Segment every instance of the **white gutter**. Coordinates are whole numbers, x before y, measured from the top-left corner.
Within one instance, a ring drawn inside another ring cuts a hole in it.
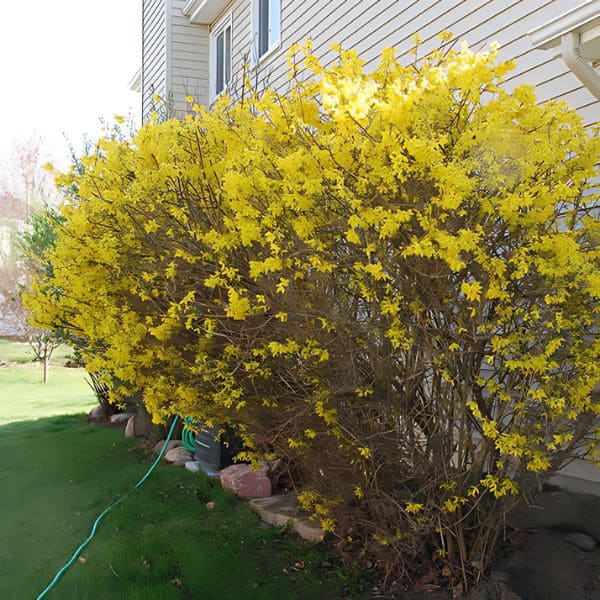
[[[232,0],[188,0],[188,1],[181,11],[185,16],[189,17],[190,23],[208,25],[212,24],[220,15],[230,2]]]
[[[580,35],[573,32],[561,36],[561,52],[563,60],[571,70],[593,94],[596,98],[600,100],[600,75],[596,69],[583,57],[580,45]]]
[[[553,51],[555,55],[561,55],[563,59],[569,68],[591,92],[594,96],[600,100],[600,74],[591,63],[600,61],[600,0],[588,0],[582,4],[528,33],[535,48]]]
[[[199,0],[189,0],[183,8],[182,11],[185,16],[191,16],[191,15],[194,11],[196,8],[197,3],[198,4]]]
[[[575,8],[555,18],[530,32],[531,39],[534,46],[548,50],[555,46],[557,41],[566,33],[572,31],[578,31],[590,29],[598,25],[600,18],[600,3],[596,0],[589,0]]]

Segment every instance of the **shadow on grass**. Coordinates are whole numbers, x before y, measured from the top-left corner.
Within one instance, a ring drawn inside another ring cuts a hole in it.
[[[278,529],[261,527],[251,511],[207,477],[160,464],[145,484],[106,516],[91,544],[83,551],[83,561],[74,563],[47,598],[142,599],[243,599],[342,598],[359,597],[360,581],[341,567],[326,549],[305,543]],[[8,424],[0,427],[0,544],[0,599],[35,598],[88,535],[94,519],[107,505],[134,485],[146,472],[154,458],[141,451],[137,443],[124,438],[121,430],[88,426],[83,415],[69,415]],[[209,501],[216,503],[211,511],[205,504]]]

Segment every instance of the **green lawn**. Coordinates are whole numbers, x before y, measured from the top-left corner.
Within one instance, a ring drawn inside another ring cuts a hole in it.
[[[261,527],[254,513],[204,476],[161,463],[146,483],[106,516],[97,533],[82,555],[85,562],[76,562],[47,597],[61,599],[242,599],[349,598],[348,585],[357,585],[324,549],[300,541],[292,534],[269,527]],[[152,459],[139,450],[138,443],[124,438],[121,430],[86,425],[82,415],[57,417],[0,426],[0,597],[4,600],[35,598],[89,533],[92,522],[105,506],[142,477]],[[206,508],[208,500],[217,503],[213,509]]]
[[[28,344],[0,339],[0,425],[15,421],[28,420],[62,414],[71,414],[88,410],[97,403],[92,391],[85,381],[86,372],[82,369],[67,368],[63,366],[70,353],[66,346],[59,347],[53,355],[48,374],[48,382],[44,385],[42,365],[38,362],[33,362],[34,356]]]
[[[249,508],[205,476],[161,463],[143,486],[106,516],[89,547],[46,597],[50,599],[136,599],[143,600],[188,599],[336,599],[358,597],[359,580],[348,573],[325,548],[302,542],[293,534],[262,525]],[[27,418],[32,419],[0,425],[0,599],[5,600],[36,598],[86,537],[96,516],[113,500],[125,492],[145,474],[154,458],[141,450],[138,442],[124,438],[122,430],[86,425],[85,414],[39,418],[49,413],[74,412],[93,404],[82,374],[77,370],[52,367],[50,382],[45,385],[36,378],[42,374],[26,365],[17,365],[0,366],[0,423]],[[22,350],[13,344],[0,344],[0,352],[10,348],[14,358]],[[213,509],[206,507],[209,501],[216,503]]]

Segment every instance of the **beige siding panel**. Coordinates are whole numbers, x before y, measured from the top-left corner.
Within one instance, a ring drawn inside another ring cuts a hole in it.
[[[158,108],[153,98],[154,93],[164,98],[167,96],[166,83],[166,0],[143,0],[143,17],[142,54],[142,119],[146,120],[151,112]]]
[[[600,121],[600,102],[596,100],[595,101],[587,105],[580,107],[578,107],[577,112],[582,116],[583,124],[587,127],[597,125]]]
[[[251,4],[250,0],[243,0],[238,2],[233,6],[232,15],[233,26],[232,37],[232,51],[233,67],[234,73],[239,72],[244,61],[250,57],[251,45],[251,30],[252,26],[251,19]]]
[[[287,69],[284,55],[291,44],[300,43],[310,37],[313,41],[313,51],[327,65],[336,58],[330,47],[333,42],[341,42],[344,47],[355,49],[370,69],[375,68],[382,48],[395,46],[401,55],[411,49],[413,35],[418,32],[423,40],[420,52],[427,53],[439,44],[437,36],[443,30],[451,30],[458,40],[466,39],[474,50],[486,49],[492,41],[497,41],[501,44],[500,57],[517,60],[516,69],[507,77],[506,86],[510,90],[522,82],[539,86],[538,95],[541,101],[562,96],[567,98],[572,108],[585,110],[586,118],[593,120],[591,114],[594,103],[598,109],[599,104],[568,69],[561,58],[553,58],[549,52],[533,49],[527,32],[572,8],[573,0],[420,0],[409,2],[362,0],[304,1],[282,0],[282,48],[258,66],[258,79],[283,91],[287,86]],[[240,39],[248,47],[250,34],[248,23],[246,36],[234,37],[234,52],[239,51]],[[236,9],[241,15],[244,6],[250,21],[249,2],[238,2]]]
[[[518,60],[516,68],[507,78],[506,88],[511,89],[522,82],[536,85],[540,101],[564,96],[573,108],[585,110],[588,120],[598,102],[569,71],[562,60],[553,58],[548,52],[533,49],[527,32],[573,7],[572,0],[407,0],[282,0],[282,43],[279,49],[259,64],[253,71],[253,79],[263,86],[268,84],[284,91],[287,86],[287,70],[285,54],[292,43],[301,43],[309,37],[313,40],[314,52],[327,64],[336,58],[330,47],[331,43],[340,41],[345,48],[355,48],[369,69],[375,68],[382,48],[392,46],[397,47],[401,55],[411,49],[413,35],[418,32],[422,39],[421,53],[427,53],[439,44],[438,33],[444,30],[452,30],[458,40],[466,39],[473,49],[484,49],[494,40],[501,44],[501,58]],[[193,62],[204,70],[203,88],[208,91],[208,37],[205,31],[203,52],[198,50],[197,25],[192,25],[175,10],[172,39],[173,63],[179,67],[181,75],[191,82],[195,78]],[[232,49],[234,81],[233,89],[239,91],[242,63],[251,57],[251,0],[237,0],[229,4],[219,17],[232,12]],[[171,0],[175,8],[184,6],[186,0]],[[175,58],[185,61],[180,64]]]
[[[459,2],[455,0],[431,3],[419,2],[399,8],[396,2],[366,24],[357,10],[352,15],[351,23],[362,23],[362,26],[353,25],[353,31],[349,32],[342,30],[336,38],[335,30],[328,29],[328,39],[320,40],[315,39],[315,51],[327,63],[334,59],[335,55],[327,47],[334,41],[341,41],[345,47],[356,49],[362,58],[367,61],[368,67],[374,68],[384,47],[393,46],[399,49],[401,54],[407,52],[412,46],[412,36],[418,31],[423,40],[422,52],[426,53],[438,45],[438,33],[444,29],[453,31],[458,39],[467,38],[473,47],[478,49],[497,39],[504,45],[516,37],[524,40],[530,48],[530,43],[524,34],[529,23],[521,23],[522,18],[535,11],[542,19],[544,7],[556,3],[549,1],[545,3],[516,0],[509,2],[471,0]],[[509,25],[516,21],[516,34]],[[531,22],[531,28],[536,25],[540,20]],[[367,10],[370,17],[374,14]]]
[[[187,96],[191,96],[199,103],[208,103],[208,68],[209,38],[208,27],[203,25],[191,24],[188,17],[182,14],[182,10],[188,0],[170,0],[172,4],[172,18],[169,50],[171,58],[171,64],[169,88],[169,96],[171,115],[182,117],[188,110]]]
[[[183,54],[187,53],[208,55],[208,47],[205,47],[199,44],[199,36],[197,31],[195,31],[196,35],[190,37],[188,41],[182,41],[174,39],[172,41],[171,48],[173,52],[173,59],[176,60]]]
[[[399,41],[405,42],[405,48],[398,48],[405,52],[412,47],[412,38],[417,31],[422,35],[433,22],[432,36],[445,28],[453,21],[448,21],[447,16],[452,10],[457,10],[456,19],[466,17],[482,6],[481,0],[467,0],[460,2],[453,0],[424,0],[402,4],[391,0],[362,2],[346,2],[339,0],[337,10],[329,12],[323,21],[320,14],[313,18],[319,18],[319,25],[312,30],[306,23],[304,28],[295,28],[291,42],[301,42],[310,35],[314,43],[314,51],[324,64],[330,64],[337,55],[329,48],[333,42],[340,42],[343,47],[356,50],[363,60],[370,61],[370,69],[375,68],[381,49],[391,46],[399,47]],[[275,73],[275,77],[285,77],[285,69],[281,68]],[[488,0],[484,5],[490,4],[493,0]]]
[[[515,70],[507,77],[506,88],[511,89],[522,82],[539,86],[538,95],[541,101],[559,96],[568,96],[569,105],[590,114],[594,98],[569,71],[561,59],[555,59],[547,52],[533,49],[527,32],[573,7],[573,0],[406,0],[282,0],[282,43],[279,49],[260,63],[252,72],[252,79],[261,87],[270,85],[284,92],[287,87],[287,69],[285,55],[291,44],[304,42],[308,38],[312,39],[315,54],[327,65],[336,58],[330,47],[333,42],[341,42],[344,47],[355,49],[367,64],[368,69],[375,68],[382,49],[393,45],[401,55],[411,49],[413,35],[418,32],[422,39],[421,53],[426,54],[439,44],[438,34],[444,30],[452,30],[458,40],[466,39],[473,49],[486,49],[493,40],[501,44],[500,57],[518,61]],[[237,0],[229,5],[219,18],[228,11],[232,13],[232,45],[234,81],[233,89],[239,91],[242,65],[251,53],[251,0]]]

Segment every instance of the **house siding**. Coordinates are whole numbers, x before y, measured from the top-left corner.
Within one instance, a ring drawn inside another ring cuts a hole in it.
[[[171,115],[180,117],[185,114],[189,106],[185,99],[189,96],[193,97],[197,103],[208,104],[209,48],[209,28],[203,25],[191,24],[188,17],[181,12],[188,0],[171,0],[171,21],[168,54],[170,56],[168,74],[169,107]]]
[[[402,60],[414,60],[407,52],[413,47],[413,34],[418,33],[422,40],[420,55],[425,55],[439,45],[438,33],[450,30],[458,42],[466,40],[474,50],[485,49],[493,42],[500,43],[500,58],[516,60],[516,68],[507,76],[504,86],[510,90],[523,83],[534,85],[539,101],[563,100],[580,114],[585,125],[591,126],[600,120],[600,103],[568,68],[562,59],[546,51],[533,48],[527,32],[573,8],[580,1],[566,0],[281,0],[281,46],[257,64],[252,47],[252,0],[232,0],[215,20],[217,22],[227,14],[232,13],[232,46],[233,80],[230,92],[235,97],[240,98],[245,64],[251,64],[248,74],[258,90],[269,85],[284,93],[288,86],[286,54],[291,45],[313,39],[313,51],[326,67],[337,58],[331,47],[334,42],[356,51],[368,70],[376,69],[381,51],[388,47],[395,47]],[[153,107],[152,91],[169,100],[169,112],[182,117],[188,107],[185,99],[188,94],[204,105],[209,103],[209,26],[191,24],[181,11],[187,0],[144,0],[144,18],[142,88],[142,113],[145,120]],[[600,471],[587,461],[577,461],[556,476],[558,482],[568,488],[600,494]],[[300,71],[298,77],[309,76],[307,72]]]
[[[418,32],[422,39],[421,54],[426,54],[439,44],[438,33],[451,30],[458,41],[466,40],[472,49],[486,49],[493,40],[500,43],[500,58],[516,60],[516,68],[507,77],[505,88],[511,89],[522,83],[534,85],[540,101],[563,99],[581,114],[586,125],[591,125],[600,118],[600,103],[569,70],[560,57],[555,57],[549,52],[533,48],[527,32],[574,7],[572,0],[312,0],[282,0],[282,42],[279,48],[251,70],[252,79],[260,87],[271,86],[283,92],[288,86],[286,52],[292,44],[312,39],[314,52],[326,66],[337,58],[330,45],[338,41],[344,48],[355,49],[369,71],[376,67],[382,49],[394,46],[402,58],[411,48],[413,35]],[[223,13],[233,11],[233,35],[234,91],[240,89],[243,63],[254,59],[252,52],[251,0],[235,0]]]
[[[157,109],[157,104],[152,97],[156,94],[165,99],[167,95],[166,68],[167,60],[166,52],[167,30],[167,21],[166,0],[143,0],[142,7],[142,66],[141,79],[142,101],[142,119],[146,120],[153,111]]]

